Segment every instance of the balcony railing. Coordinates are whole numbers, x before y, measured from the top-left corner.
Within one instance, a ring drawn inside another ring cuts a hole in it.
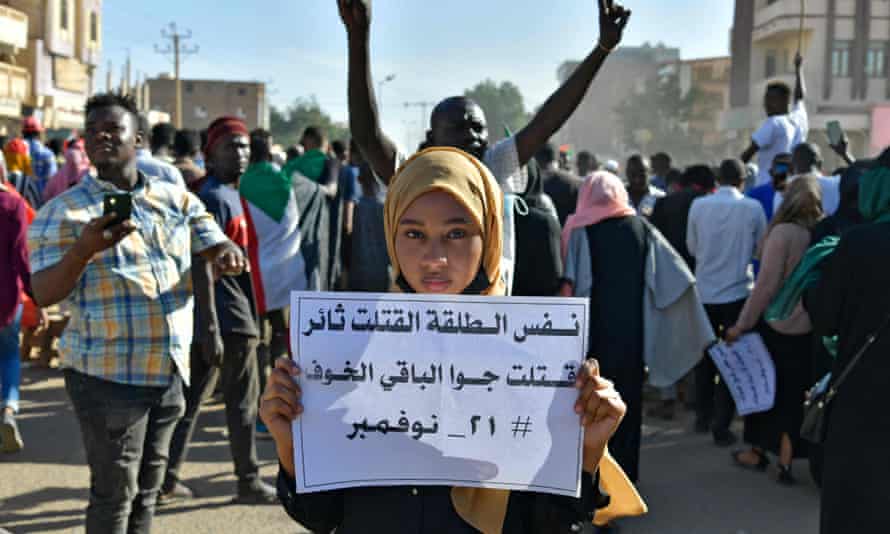
[[[12,99],[25,102],[29,100],[31,84],[29,72],[23,68],[0,62],[0,98]]]
[[[28,18],[26,14],[6,6],[0,4],[0,44],[11,46],[15,48],[26,48],[28,40]]]

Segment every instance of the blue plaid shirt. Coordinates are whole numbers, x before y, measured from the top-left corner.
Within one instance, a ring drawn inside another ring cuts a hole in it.
[[[36,138],[27,140],[33,173],[39,190],[42,194],[45,187],[48,182],[57,172],[57,164],[55,156],[51,150],[44,145]]]
[[[168,384],[177,369],[187,384],[189,380],[189,350],[192,339],[193,305],[190,269],[192,255],[228,240],[197,197],[187,191],[140,173],[140,183],[133,192],[132,220],[138,229],[115,246],[95,255],[64,303],[72,317],[60,341],[59,349],[62,365],[88,375],[129,385],[160,386]],[[35,273],[57,264],[78,238],[85,224],[102,215],[104,194],[120,192],[111,184],[87,175],[81,183],[52,200],[40,210],[28,233],[31,269]]]

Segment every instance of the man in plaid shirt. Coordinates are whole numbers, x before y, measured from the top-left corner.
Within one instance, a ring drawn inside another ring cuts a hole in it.
[[[85,149],[98,172],[49,202],[28,230],[34,299],[43,307],[65,300],[72,317],[59,345],[67,389],[80,425],[92,477],[86,532],[148,533],[166,466],[171,434],[184,409],[183,384],[189,385],[189,351],[192,335],[192,284],[190,275],[192,254],[200,254],[217,274],[238,274],[247,267],[242,252],[227,237],[193,194],[137,171],[136,146],[140,138],[135,102],[129,97],[116,94],[98,94],[86,103]],[[102,214],[105,195],[130,193],[133,211],[129,219],[115,224],[115,214]]]

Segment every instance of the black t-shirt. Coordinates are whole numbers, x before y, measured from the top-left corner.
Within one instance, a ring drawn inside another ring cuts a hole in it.
[[[224,336],[234,334],[255,337],[259,336],[256,305],[250,273],[245,272],[236,276],[222,276],[214,285],[214,294],[220,333]],[[222,184],[214,177],[209,177],[198,195],[208,210],[228,237],[246,253],[249,240],[248,226],[238,192],[235,188]]]

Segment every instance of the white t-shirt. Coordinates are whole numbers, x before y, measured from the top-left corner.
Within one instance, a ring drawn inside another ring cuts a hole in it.
[[[819,176],[818,179],[821,191],[823,211],[825,216],[830,216],[836,213],[839,207],[840,201],[840,176]],[[783,201],[783,194],[777,191],[774,195],[773,214],[777,213]],[[797,177],[791,177],[788,183],[794,180]]]
[[[752,139],[758,148],[758,169],[757,186],[771,181],[770,171],[774,157],[782,153],[791,153],[795,147],[806,140],[808,133],[808,115],[803,101],[797,101],[789,114],[768,117],[757,131],[752,135]]]

